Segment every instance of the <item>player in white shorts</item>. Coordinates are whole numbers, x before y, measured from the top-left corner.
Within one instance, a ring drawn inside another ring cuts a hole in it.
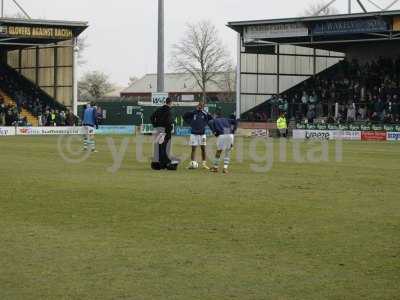
[[[189,168],[190,170],[195,165],[197,165],[196,158],[196,150],[199,146],[201,148],[202,160],[202,167],[205,169],[210,169],[207,165],[206,148],[207,142],[207,138],[205,132],[207,127],[210,120],[212,120],[212,116],[205,111],[204,110],[204,104],[200,102],[197,107],[195,111],[184,114],[184,120],[190,125],[191,129],[191,133],[189,143],[191,147],[191,162]]]
[[[227,174],[230,161],[230,157],[231,153],[234,143],[234,134],[236,130],[237,126],[237,122],[232,118],[223,118],[221,112],[219,111],[216,118],[210,123],[210,127],[217,138],[217,150],[213,166],[210,171],[217,173],[219,170],[219,166],[222,153],[224,151],[224,162],[223,173]]]

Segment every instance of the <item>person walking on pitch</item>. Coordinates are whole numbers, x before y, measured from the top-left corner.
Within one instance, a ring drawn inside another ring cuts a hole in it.
[[[97,113],[96,115],[97,110],[94,102],[89,103],[83,113],[83,125],[85,129],[86,133],[84,136],[84,145],[83,149],[86,150],[90,150],[93,152],[97,152],[96,149],[96,145],[94,137],[95,133],[95,127],[97,130],[98,126],[97,119]]]
[[[191,147],[191,162],[188,169],[195,169],[198,165],[196,161],[196,150],[199,145],[201,149],[202,163],[202,168],[209,170],[209,167],[207,166],[206,147],[207,142],[206,131],[207,124],[212,120],[212,116],[204,110],[204,105],[201,101],[195,110],[184,115],[184,120],[189,124],[191,128],[191,132],[190,139],[189,143]]]

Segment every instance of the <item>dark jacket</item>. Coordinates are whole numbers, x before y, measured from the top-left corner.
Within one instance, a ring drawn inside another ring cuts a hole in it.
[[[171,134],[173,127],[173,119],[171,109],[168,105],[164,105],[153,113],[150,118],[151,122],[154,127],[160,127],[165,128],[165,132],[168,134]]]
[[[228,134],[233,134],[236,132],[237,126],[237,121],[233,119],[229,118],[218,117],[209,123],[211,129],[215,135],[216,136],[218,136]]]
[[[191,133],[195,135],[203,135],[205,134],[205,130],[208,125],[208,123],[212,120],[212,116],[206,112],[201,110],[194,110],[196,111],[186,113],[184,116],[184,120],[190,125],[191,129]]]

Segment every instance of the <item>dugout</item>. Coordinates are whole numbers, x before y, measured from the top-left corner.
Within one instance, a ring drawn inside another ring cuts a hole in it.
[[[56,21],[44,20],[0,18],[0,63],[3,68],[9,68],[11,73],[15,71],[25,79],[38,88],[43,92],[41,98],[47,98],[46,101],[52,100],[64,107],[71,108],[76,114],[77,104],[77,80],[76,71],[78,51],[77,44],[77,37],[88,27],[88,23],[84,22]]]
[[[230,22],[226,25],[238,33],[238,54],[237,115],[243,115],[256,107],[264,104],[275,94],[281,94],[293,88],[314,76],[323,72],[334,66],[345,58],[350,60],[356,58],[363,63],[380,57],[395,58],[400,54],[398,50],[400,43],[400,11],[381,11],[377,12],[325,16],[247,21]]]

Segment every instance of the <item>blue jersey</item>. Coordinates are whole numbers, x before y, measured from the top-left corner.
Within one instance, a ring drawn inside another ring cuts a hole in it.
[[[237,128],[237,124],[236,120],[227,118],[219,117],[218,117],[209,123],[210,127],[215,135],[218,136],[228,134],[234,134]]]
[[[93,127],[97,125],[97,119],[96,108],[94,107],[89,107],[85,109],[83,117],[83,125],[86,126],[91,126]]]
[[[202,110],[195,110],[195,111],[187,113],[184,116],[185,121],[190,125],[191,129],[191,133],[195,135],[203,135],[205,134],[205,130],[210,120],[211,121],[212,120],[212,116],[206,112]]]

